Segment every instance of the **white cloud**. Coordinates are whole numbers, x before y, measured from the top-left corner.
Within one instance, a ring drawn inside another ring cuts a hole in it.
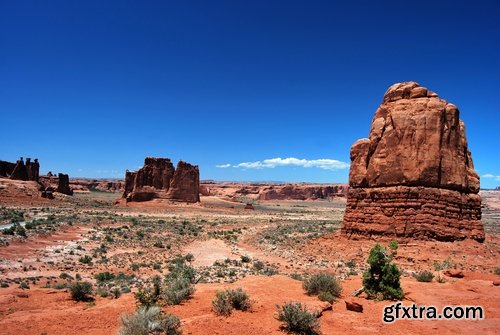
[[[273,168],[283,166],[292,166],[308,168],[314,167],[323,169],[328,170],[336,170],[345,169],[349,168],[349,164],[338,160],[330,159],[318,159],[312,160],[293,158],[295,157],[284,158],[276,157],[278,158],[267,159],[260,161],[248,162],[244,162],[234,165],[226,164],[216,166],[222,168],[226,168],[230,166],[237,168],[250,169],[254,169]]]
[[[485,174],[481,176],[482,178],[493,179],[496,181],[500,181],[500,175],[494,175],[490,173],[486,173],[488,174]]]
[[[231,164],[224,164],[220,165],[216,165],[217,168],[227,168],[231,167]]]

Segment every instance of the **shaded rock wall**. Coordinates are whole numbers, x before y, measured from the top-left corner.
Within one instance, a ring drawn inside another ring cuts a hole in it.
[[[147,201],[156,198],[168,199],[178,201],[195,202],[199,202],[199,167],[180,161],[175,169],[170,159],[166,158],[159,158],[147,157],[143,167],[136,172],[126,171],[125,178],[125,184],[123,197],[130,201]]]
[[[38,181],[39,177],[39,166],[38,159],[35,159],[32,163],[30,158],[26,158],[26,163],[24,163],[24,159],[22,157],[15,163],[4,161],[0,161],[0,177],[7,177],[14,180],[33,181]]]
[[[356,141],[351,148],[351,167],[349,177],[349,188],[342,232],[352,237],[378,235],[386,235],[396,237],[427,238],[449,241],[469,238],[484,241],[484,231],[481,221],[481,200],[479,194],[479,178],[474,169],[471,155],[466,140],[464,123],[460,119],[457,107],[439,98],[436,93],[430,91],[414,82],[394,84],[388,90],[372,121],[369,138]]]

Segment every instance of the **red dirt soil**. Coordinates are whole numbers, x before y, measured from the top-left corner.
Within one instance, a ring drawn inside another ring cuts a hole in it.
[[[388,325],[382,322],[383,308],[392,302],[379,302],[358,298],[351,298],[350,293],[361,286],[361,276],[353,277],[343,282],[344,291],[342,297],[333,307],[333,311],[325,311],[320,319],[322,334],[344,333],[355,334],[431,334],[439,332],[439,334],[498,334],[500,321],[500,288],[492,285],[493,275],[474,276],[471,280],[467,272],[465,279],[448,279],[448,283],[420,283],[413,279],[402,279],[402,285],[407,297],[403,304],[434,305],[439,308],[447,305],[482,305],[486,310],[486,319],[478,321],[451,320],[447,321],[399,321]],[[193,298],[182,305],[164,308],[165,311],[177,314],[181,318],[183,334],[284,334],[280,329],[280,322],[275,319],[276,311],[276,304],[282,304],[288,301],[299,301],[306,304],[310,309],[321,309],[327,305],[315,298],[305,295],[300,282],[284,276],[264,277],[260,276],[247,278],[232,284],[199,284]],[[19,289],[6,289],[0,299],[0,325],[1,333],[7,335],[36,334],[93,334],[98,335],[115,334],[119,326],[119,315],[124,312],[133,312],[136,303],[131,293],[116,300],[97,298],[93,307],[88,306],[85,302],[78,303],[71,301],[67,292],[39,288],[23,291]],[[228,287],[243,287],[254,302],[250,312],[235,311],[229,318],[216,316],[211,309],[211,303],[216,291]],[[343,302],[346,298],[362,304],[364,308],[363,314],[347,311]]]

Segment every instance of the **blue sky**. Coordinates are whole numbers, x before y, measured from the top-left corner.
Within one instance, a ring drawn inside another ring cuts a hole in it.
[[[73,176],[102,177],[123,177],[125,168],[133,170],[142,165],[145,156],[171,157],[174,161],[181,159],[199,165],[202,179],[346,182],[348,178],[349,149],[354,140],[367,136],[372,117],[386,89],[395,82],[414,80],[458,106],[466,125],[470,149],[484,188],[500,186],[500,115],[500,3],[496,1],[383,1],[19,1],[0,1],[0,159],[13,161],[19,156],[39,157],[42,171],[66,172]]]

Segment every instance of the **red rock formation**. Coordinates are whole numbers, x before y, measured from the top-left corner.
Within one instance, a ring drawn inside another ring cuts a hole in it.
[[[123,197],[130,201],[147,201],[156,198],[168,199],[178,201],[195,202],[199,202],[199,174],[198,167],[181,161],[177,164],[177,169],[174,169],[171,159],[147,157],[145,161],[144,167],[136,172],[132,172],[126,171],[124,192]]]
[[[73,192],[69,185],[69,178],[68,174],[64,174],[60,173],[58,175],[58,185],[56,191],[63,194],[69,195],[73,195]]]
[[[198,166],[194,166],[188,163],[181,161],[179,161],[175,170],[174,176],[173,176],[167,196],[169,199],[181,201],[192,202],[200,202],[199,192],[200,194],[199,179],[199,171]]]
[[[335,197],[340,197],[345,196],[347,189],[347,185],[332,185],[310,186],[302,184],[289,184],[285,185],[271,186],[260,191],[258,199],[261,200],[305,200],[328,199]]]
[[[26,164],[25,164],[22,156],[16,163],[13,163],[4,161],[0,161],[0,177],[8,177],[13,180],[34,181],[38,181],[39,175],[39,166],[38,159],[35,159],[32,163],[30,158],[26,158]]]
[[[352,237],[360,236],[385,235],[396,237],[429,238],[448,241],[470,238],[480,241],[484,240],[484,231],[481,221],[481,199],[479,195],[479,178],[474,169],[471,156],[467,143],[464,124],[460,119],[457,107],[441,99],[437,95],[414,82],[407,82],[390,86],[372,121],[369,138],[359,140],[351,147],[351,166],[349,178],[349,188],[342,232]]]
[[[92,191],[115,192],[124,192],[124,187],[125,185],[124,180],[116,179],[99,179],[79,178],[75,179],[71,178],[70,181],[70,187],[75,191]]]
[[[16,166],[16,163],[9,162],[5,161],[0,161],[0,177],[9,177]]]
[[[68,195],[73,195],[73,191],[70,186],[69,180],[69,176],[66,174],[59,173],[57,178],[52,174],[39,177],[40,190],[42,193],[42,197],[48,193],[56,192]]]

